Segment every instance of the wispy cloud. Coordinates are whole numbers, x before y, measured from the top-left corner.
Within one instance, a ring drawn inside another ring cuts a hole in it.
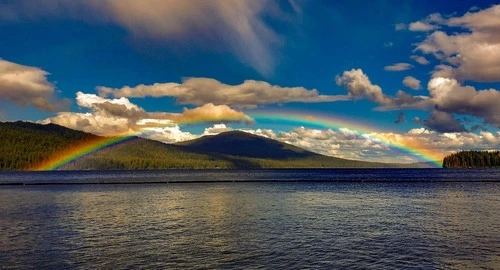
[[[387,66],[384,67],[384,70],[389,71],[395,72],[408,70],[413,68],[414,66],[408,63],[395,63],[395,64]]]
[[[421,89],[421,84],[420,80],[417,79],[411,76],[407,76],[402,80],[403,85],[409,88],[414,90],[418,90]]]
[[[268,75],[273,72],[275,64],[275,54],[282,43],[283,39],[264,18],[272,12],[274,20],[280,20],[275,11],[280,9],[279,5],[273,1],[263,0],[248,0],[236,1],[214,0],[207,1],[185,0],[181,1],[173,0],[145,0],[141,1],[129,0],[49,0],[43,1],[20,0],[0,3],[0,19],[12,21],[35,20],[53,17],[71,19],[81,19],[94,22],[114,23],[126,29],[136,38],[142,39],[146,38],[162,42],[173,42],[187,46],[204,46],[208,43],[212,44],[214,48],[223,48],[233,53],[244,63],[252,67],[263,75]],[[293,10],[299,10],[300,6],[296,2],[291,2]]]

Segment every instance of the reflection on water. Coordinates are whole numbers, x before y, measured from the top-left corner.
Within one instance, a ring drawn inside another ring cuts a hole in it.
[[[44,186],[7,186],[0,188],[0,267],[29,268],[133,268],[144,267],[175,268],[187,267],[210,268],[253,268],[265,266],[272,268],[304,268],[311,267],[334,268],[459,268],[500,268],[500,183],[217,183],[201,184]]]

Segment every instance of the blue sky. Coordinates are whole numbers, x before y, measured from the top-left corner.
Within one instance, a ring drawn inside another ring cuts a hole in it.
[[[240,129],[288,142],[320,153],[350,158],[391,161],[401,159],[387,146],[366,134],[350,141],[342,131],[301,124],[255,121],[251,115],[256,112],[293,112],[342,119],[364,126],[369,125],[402,145],[409,144],[443,154],[462,149],[498,149],[500,142],[500,40],[494,36],[500,29],[500,7],[493,1],[233,1],[223,0],[201,1],[87,1],[51,0],[42,2],[19,0],[0,3],[0,81],[0,119],[5,120],[25,120],[57,124],[102,135],[137,134],[166,142],[173,142],[231,129]],[[404,161],[416,161],[415,157],[407,156]],[[319,139],[319,132],[328,140]]]

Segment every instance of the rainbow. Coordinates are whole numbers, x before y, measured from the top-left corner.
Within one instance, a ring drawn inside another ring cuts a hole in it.
[[[62,166],[77,160],[85,156],[90,154],[101,150],[106,148],[127,142],[132,141],[138,137],[133,136],[115,137],[101,137],[97,136],[91,139],[82,141],[77,144],[72,146],[57,153],[48,159],[32,167],[28,168],[28,170],[46,171],[51,170],[56,170]]]
[[[274,124],[302,125],[317,128],[329,128],[335,130],[339,130],[346,128],[359,135],[368,134],[370,137],[378,139],[381,143],[387,146],[391,149],[403,154],[411,156],[422,162],[426,162],[440,168],[442,163],[443,154],[437,151],[428,148],[415,141],[408,141],[398,140],[393,137],[387,135],[389,132],[381,130],[367,124],[341,118],[323,115],[316,113],[312,114],[304,112],[282,110],[279,112],[260,111],[248,114],[257,122],[260,123],[266,122]]]
[[[311,114],[302,112],[281,110],[280,112],[271,112],[261,111],[253,112],[249,114],[257,123],[267,122],[273,124],[301,125],[318,128],[328,128],[336,130],[340,130],[346,128],[359,135],[368,134],[372,137],[377,139],[383,144],[403,154],[412,156],[418,160],[432,164],[437,167],[441,167],[442,154],[427,148],[415,142],[402,142],[386,136],[387,132],[380,130],[367,124],[345,119],[318,114]],[[56,170],[64,165],[75,161],[89,154],[94,153],[103,149],[134,140],[139,137],[134,136],[114,137],[97,137],[83,141],[59,152],[48,159],[32,167],[27,170]]]

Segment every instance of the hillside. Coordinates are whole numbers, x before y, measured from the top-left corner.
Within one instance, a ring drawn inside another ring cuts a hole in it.
[[[239,168],[306,168],[389,167],[425,167],[425,164],[397,164],[377,163],[349,160],[321,155],[284,143],[239,131],[233,131],[211,136],[205,136],[198,139],[177,144],[166,144],[156,141],[140,138],[136,138],[129,140],[125,143],[115,145],[90,154],[59,168],[65,170],[99,170],[122,169],[126,170],[141,169],[198,169]],[[45,125],[23,122],[0,123],[0,170],[27,170],[44,161],[58,155],[62,151],[73,147],[87,141],[94,140],[101,137],[52,124]]]
[[[500,167],[500,151],[463,151],[446,156],[443,161],[443,168],[483,168]]]
[[[217,159],[212,156],[188,152],[178,146],[166,144],[151,140],[137,138],[126,143],[107,148],[84,157],[73,163],[65,165],[60,169],[157,169],[180,168],[230,168],[234,166],[232,162],[222,159]],[[92,140],[99,136],[94,135],[79,131],[73,130],[53,124],[45,125],[23,122],[0,123],[0,170],[26,170],[66,149],[86,141]]]

